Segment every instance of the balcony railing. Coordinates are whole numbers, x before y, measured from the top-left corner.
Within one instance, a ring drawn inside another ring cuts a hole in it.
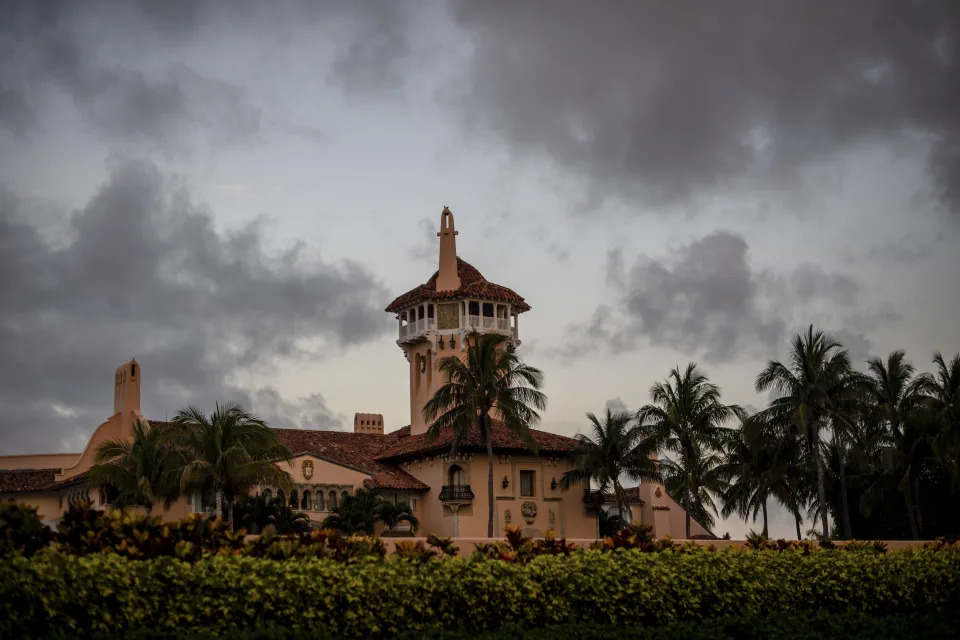
[[[439,499],[444,502],[464,502],[474,500],[474,494],[471,489],[470,485],[444,485],[439,495]]]
[[[598,507],[604,503],[605,497],[600,490],[585,490],[583,496],[583,502],[589,506]]]
[[[500,333],[518,339],[516,328],[511,326],[510,318],[501,318],[486,316],[468,315],[462,317],[458,329],[469,331],[476,330],[487,333]],[[420,336],[429,331],[436,330],[436,322],[434,318],[424,318],[399,326],[399,339],[403,340]]]

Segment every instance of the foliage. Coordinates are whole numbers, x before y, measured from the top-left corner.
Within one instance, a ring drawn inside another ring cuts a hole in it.
[[[234,526],[244,527],[249,533],[257,534],[263,532],[268,526],[272,526],[275,533],[283,534],[290,533],[304,533],[310,531],[311,525],[309,516],[302,512],[296,511],[283,501],[269,495],[262,494],[255,496],[250,496],[237,503],[234,507]]]
[[[764,615],[732,616],[699,621],[685,621],[659,626],[636,625],[630,626],[584,622],[555,625],[534,629],[509,624],[496,630],[478,634],[474,631],[441,631],[403,633],[396,637],[402,640],[578,640],[585,637],[594,640],[953,640],[960,621],[952,614],[930,614],[868,615],[856,612],[835,613],[821,612],[778,612]],[[232,640],[335,640],[335,636],[319,635],[313,630],[295,630],[288,627],[272,626],[231,633]],[[122,636],[126,640],[218,640],[219,636],[209,633],[164,632],[153,629],[141,629]],[[95,640],[113,640],[116,635],[94,636]]]
[[[77,503],[70,507],[57,525],[56,541],[61,551],[82,555],[105,552],[133,559],[146,559],[164,556],[172,556],[187,560],[196,560],[204,553],[240,550],[243,546],[245,531],[234,533],[224,521],[207,519],[199,515],[193,515],[173,523],[163,523],[160,517],[116,509],[106,512],[91,508],[89,504]]]
[[[721,401],[720,391],[693,362],[682,373],[678,367],[671,370],[666,381],[654,384],[650,390],[651,403],[640,409],[636,418],[656,444],[657,452],[673,454],[674,458],[660,458],[659,465],[668,491],[686,511],[686,537],[691,538],[691,517],[709,529],[713,523],[711,512],[717,512],[711,496],[722,492],[725,485],[721,464],[723,451],[732,432],[723,425],[732,418],[746,418],[743,410],[737,405],[724,405]]]
[[[29,557],[49,543],[53,536],[53,532],[43,524],[37,513],[36,508],[12,501],[2,500],[0,504],[0,558],[17,552]]]
[[[581,484],[587,492],[592,482],[602,497],[612,491],[617,505],[620,519],[626,519],[629,512],[621,479],[625,476],[634,481],[658,481],[660,477],[656,464],[651,458],[658,443],[648,435],[628,412],[613,412],[608,408],[603,423],[592,413],[586,414],[592,428],[592,437],[577,433],[577,447],[574,453],[573,469],[564,473],[560,482],[561,490],[568,490],[573,484]],[[601,511],[598,507],[598,519]],[[605,526],[601,520],[600,527]]]
[[[233,637],[239,629],[286,628],[319,636],[390,637],[403,633],[425,635],[458,630],[474,636],[502,628],[545,629],[559,625],[615,625],[621,630],[718,619],[733,613],[749,618],[785,612],[802,615],[941,615],[960,604],[960,553],[919,549],[889,553],[827,551],[793,552],[690,551],[686,548],[649,553],[620,548],[605,553],[580,550],[537,555],[524,562],[491,562],[486,557],[452,558],[422,562],[366,557],[343,562],[327,554],[332,540],[314,531],[304,536],[315,540],[292,562],[219,553],[189,563],[172,556],[133,561],[113,552],[73,556],[50,549],[28,558],[17,555],[0,560],[0,637],[27,637],[105,633],[121,634],[142,628],[186,634],[196,631]],[[527,542],[514,539],[521,549]]]
[[[198,409],[191,406],[178,412],[172,419],[172,439],[186,457],[180,473],[181,489],[212,490],[216,497],[218,517],[224,517],[224,502],[238,496],[247,495],[252,487],[259,484],[287,487],[291,482],[290,475],[275,463],[290,458],[291,454],[277,439],[276,435],[263,421],[236,404],[217,405],[214,412],[208,416]]]
[[[336,529],[346,533],[365,533],[372,536],[376,522],[382,522],[388,529],[392,529],[402,522],[408,522],[414,532],[419,528],[419,521],[407,503],[393,503],[371,490],[360,488],[352,495],[346,495],[324,520],[321,524],[322,527]]]
[[[154,506],[160,504],[169,507],[180,495],[180,484],[179,471],[184,465],[183,451],[171,445],[169,432],[163,429],[150,427],[145,420],[137,419],[133,426],[133,436],[131,440],[109,440],[102,443],[97,448],[93,465],[89,472],[88,483],[95,486],[105,485],[112,506],[119,508],[140,506],[151,512]]]
[[[522,362],[515,354],[506,336],[495,334],[480,334],[474,330],[467,338],[467,352],[464,361],[454,355],[439,360],[438,371],[445,381],[423,407],[423,417],[429,423],[427,439],[437,439],[441,432],[449,430],[453,435],[451,449],[454,454],[471,432],[476,432],[486,447],[488,460],[488,524],[487,537],[494,537],[493,455],[490,412],[495,408],[499,419],[507,430],[524,441],[531,452],[537,454],[537,446],[529,428],[540,421],[540,412],[546,408],[547,397],[540,391],[543,383],[543,375],[541,371]]]

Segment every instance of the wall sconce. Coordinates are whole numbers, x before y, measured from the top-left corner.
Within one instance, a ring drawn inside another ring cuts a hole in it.
[[[505,475],[503,479],[502,484],[503,488],[506,489],[509,487],[509,480],[507,476]]]
[[[557,488],[557,482],[555,477],[553,478],[552,478],[550,486],[551,490],[556,490]]]
[[[455,348],[455,341],[453,336],[451,336],[450,339],[449,343],[451,348]]]

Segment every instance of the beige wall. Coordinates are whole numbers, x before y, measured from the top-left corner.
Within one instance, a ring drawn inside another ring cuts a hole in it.
[[[581,490],[575,488],[561,493],[559,486],[561,475],[571,467],[567,461],[529,455],[513,456],[494,455],[494,537],[501,535],[507,523],[542,532],[552,528],[558,536],[595,538],[596,518],[583,504]],[[405,463],[402,468],[433,488],[423,495],[421,532],[454,537],[485,537],[487,533],[488,509],[488,467],[486,454],[468,454],[458,456],[440,455]],[[465,483],[470,485],[474,496],[474,501],[457,506],[442,504],[439,499],[440,488],[449,483],[448,474],[452,464],[463,468]],[[520,496],[520,471],[534,471],[534,496]],[[535,515],[528,517],[523,516],[524,503],[531,503],[535,508]],[[554,478],[558,484],[556,489],[551,489],[551,482]],[[508,479],[508,488],[503,487],[504,476]]]
[[[80,453],[54,453],[52,454],[14,455],[0,456],[0,470],[27,469],[45,469],[62,468],[70,466],[76,463],[80,456]]]

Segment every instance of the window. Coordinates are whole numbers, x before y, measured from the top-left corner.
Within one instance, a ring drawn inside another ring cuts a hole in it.
[[[328,508],[331,512],[337,508],[337,495],[336,491],[330,491],[328,497]]]
[[[310,490],[305,490],[301,499],[301,504],[300,506],[301,510],[312,510],[312,496]]]
[[[272,493],[270,489],[264,489],[261,494],[265,499],[268,502],[272,500]]]
[[[315,506],[317,511],[326,511],[324,503],[324,495],[322,491],[316,491],[316,504]]]
[[[448,471],[448,485],[455,486],[461,486],[466,484],[464,471],[459,465],[452,465]]]
[[[531,470],[520,470],[520,497],[534,497],[535,472]]]

